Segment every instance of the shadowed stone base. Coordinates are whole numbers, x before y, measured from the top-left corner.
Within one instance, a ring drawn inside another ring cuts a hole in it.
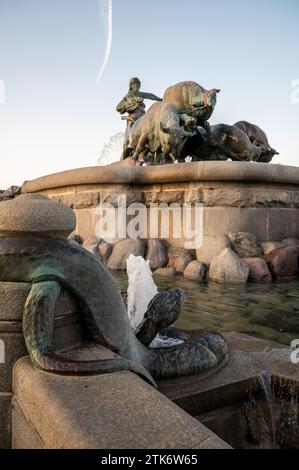
[[[10,283],[0,282],[0,340],[4,342],[5,356],[5,363],[0,363],[0,392],[11,392],[12,371],[13,365],[19,358],[28,354],[24,341],[22,330],[22,319],[24,306],[29,290],[30,285],[23,283]],[[84,337],[84,331],[75,299],[65,291],[63,291],[58,301],[55,315],[54,330],[54,338],[55,346],[58,350],[62,350],[78,344],[82,342]]]
[[[11,446],[11,407],[12,393],[0,393],[0,449],[9,449]]]
[[[0,339],[4,347],[4,363],[0,362],[0,448],[11,448],[11,410],[12,370],[15,363],[18,359],[28,354],[24,341],[22,330],[22,318],[24,305],[29,291],[30,285],[25,283],[18,283],[0,282]],[[58,301],[55,317],[54,328],[54,340],[57,350],[63,350],[75,345],[81,344],[84,338],[84,331],[76,302],[66,291],[63,291]],[[27,442],[26,437],[23,433],[23,424],[18,431],[18,442],[21,438],[23,443]]]
[[[40,445],[37,434],[46,448],[133,449],[152,448],[161,449],[170,448],[174,449],[209,448],[229,448],[229,446],[201,424],[183,411],[152,387],[147,384],[137,376],[129,372],[124,372],[86,377],[67,377],[43,373],[33,368],[28,358],[22,358],[14,367],[14,394],[19,406],[14,413],[13,426],[13,448],[23,448],[28,445]],[[17,429],[24,419],[21,412],[27,417],[34,429],[34,434],[28,424],[23,429],[31,435],[26,438],[20,435]],[[107,357],[107,351],[101,348],[94,352],[94,357]],[[80,353],[75,351],[75,358]]]
[[[12,442],[12,449],[43,449],[45,448],[38,434],[28,419],[27,419],[15,398],[13,398],[12,405],[13,405],[12,414],[12,424],[14,431]]]
[[[207,374],[201,377],[189,377],[160,382],[159,387],[160,391],[226,441],[234,448],[288,448],[298,448],[299,436],[299,409],[298,405],[299,391],[299,372],[298,365],[291,363],[290,349],[276,343],[255,338],[239,333],[225,334],[230,350],[227,365],[213,374]],[[265,376],[269,383],[266,396],[264,386]],[[272,430],[274,418],[275,440]]]

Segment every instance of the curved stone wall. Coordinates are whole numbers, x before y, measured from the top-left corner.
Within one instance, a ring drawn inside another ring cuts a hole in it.
[[[127,203],[140,202],[148,206],[151,202],[166,203],[201,202],[204,207],[204,237],[221,237],[229,231],[250,231],[261,241],[274,240],[278,241],[288,237],[299,237],[299,168],[282,165],[238,162],[194,162],[190,163],[157,166],[137,167],[119,163],[101,167],[75,169],[39,178],[35,180],[25,182],[22,189],[23,193],[30,192],[38,192],[65,203],[75,210],[77,217],[77,233],[84,239],[94,235],[95,225],[98,219],[96,208],[100,202],[108,202],[115,206],[119,194],[127,195]],[[172,244],[180,245],[182,241],[170,240]]]

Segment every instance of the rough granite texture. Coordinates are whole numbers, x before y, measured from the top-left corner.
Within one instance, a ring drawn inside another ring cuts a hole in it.
[[[209,279],[216,282],[221,283],[234,283],[232,284],[246,283],[248,279],[249,273],[249,266],[240,259],[231,249],[225,248],[220,255],[219,255],[212,260],[209,271]]]
[[[2,202],[0,206],[0,236],[12,236],[20,234],[37,234],[40,236],[51,236],[59,238],[66,238],[74,229],[76,225],[76,220],[73,211],[65,205],[54,201],[50,201],[42,195],[24,194],[14,199]]]
[[[22,192],[40,192],[52,198],[60,201],[74,208],[77,218],[76,232],[84,240],[95,234],[95,226],[99,219],[95,209],[100,201],[115,205],[119,196],[126,195],[127,205],[133,202],[144,203],[148,206],[152,203],[204,203],[204,216],[203,237],[224,237],[229,231],[254,233],[259,241],[280,241],[287,238],[299,236],[299,168],[282,165],[240,162],[205,161],[172,165],[134,167],[119,163],[103,167],[81,168],[39,178],[23,185]],[[184,247],[184,239],[176,239],[169,236],[170,245]],[[199,260],[209,265],[211,260],[210,256]],[[113,242],[119,241],[115,239],[106,241]]]
[[[22,358],[16,365],[14,371],[14,393],[19,406],[24,414],[30,421],[45,447],[50,448],[129,449],[156,448],[162,449],[168,448],[179,449],[207,446],[210,438],[212,448],[229,448],[226,444],[214,434],[171,402],[163,395],[130,372],[125,372],[86,377],[64,377],[40,372],[33,368],[28,358]],[[14,438],[14,447],[20,447],[19,443]]]

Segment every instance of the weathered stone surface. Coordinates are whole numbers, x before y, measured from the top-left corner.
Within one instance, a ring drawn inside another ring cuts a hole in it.
[[[282,243],[283,242],[270,241],[264,241],[266,242],[261,242],[261,245],[264,255],[266,255],[275,250],[279,248],[280,248],[287,246]]]
[[[45,447],[40,437],[34,428],[31,422],[27,419],[19,405],[15,397],[13,397],[12,404],[12,427],[13,431],[12,436],[12,449],[44,449]]]
[[[83,247],[90,252],[95,256],[101,261],[105,264],[107,262],[112,252],[113,248],[111,244],[106,242],[106,241],[97,237],[93,236],[85,240],[83,244]]]
[[[292,247],[285,247],[279,248],[271,252],[265,256],[265,260],[268,264],[270,270],[274,278],[279,280],[286,279],[292,279],[297,278],[298,274],[298,265],[299,247],[294,246]]]
[[[145,257],[146,243],[142,240],[134,240],[128,239],[119,242],[115,245],[114,245],[112,253],[108,261],[107,265],[108,269],[115,270],[126,270],[126,261],[128,257],[132,254],[136,256],[140,256]]]
[[[24,305],[30,289],[30,284],[26,283],[0,282],[0,322],[20,322],[22,321]],[[57,302],[55,312],[55,317],[64,316],[78,312],[78,307],[76,299],[67,290],[62,290]]]
[[[5,358],[5,363],[0,363],[0,392],[4,393],[11,392],[12,382],[12,370],[15,363],[18,359],[28,354],[24,341],[22,332],[21,331],[21,324],[19,332],[3,332],[3,327],[0,323],[0,337],[4,344]]]
[[[0,392],[11,392],[11,384],[12,368],[16,360],[23,356],[28,354],[26,349],[22,332],[22,321],[24,305],[30,289],[30,284],[24,283],[0,282],[0,339],[3,341],[5,350],[5,363],[0,365]],[[54,328],[54,341],[55,347],[60,350],[80,343],[85,339],[81,316],[78,314],[79,310],[76,299],[66,290],[62,290],[57,302],[55,311]]]
[[[184,195],[184,202],[187,203],[193,203],[191,204],[198,203],[202,203],[203,201],[203,193],[201,189],[197,189],[199,190],[185,190]]]
[[[207,272],[207,266],[203,263],[197,260],[194,260],[188,264],[184,271],[184,277],[188,279],[192,279],[200,281],[202,281],[206,280]]]
[[[18,234],[34,234],[38,233],[39,236],[49,236],[57,238],[67,238],[75,228],[76,224],[76,220],[75,215],[71,209],[64,205],[40,195],[30,194],[24,194],[14,199],[2,202],[0,206],[0,236],[10,236]]]
[[[72,193],[60,194],[53,199],[68,206],[73,209],[79,209],[91,207],[95,207],[99,204],[100,196],[98,192],[92,192],[86,191],[88,192],[76,192]]]
[[[175,268],[158,268],[154,273],[155,275],[163,277],[173,277],[177,275],[177,272]]]
[[[21,321],[23,314],[23,310],[25,303],[27,297],[31,286],[27,283],[0,282],[0,321]]]
[[[175,268],[177,272],[179,272],[183,273],[188,264],[195,259],[196,255],[195,254],[195,250],[187,250],[183,248],[170,247],[168,251],[168,263],[167,267],[171,268]]]
[[[267,264],[262,258],[244,258],[243,260],[249,267],[249,276],[248,280],[252,282],[269,282],[272,280],[272,276]]]
[[[249,194],[247,189],[242,190],[234,189],[229,190],[223,189],[219,189],[213,188],[215,189],[208,189],[203,192],[203,201],[205,206],[212,207],[216,206],[235,207],[239,207],[241,208],[249,206]]]
[[[186,380],[174,379],[168,382],[161,382],[159,387],[162,392],[182,408],[193,416],[202,414],[219,407],[228,405],[232,403],[240,403],[244,398],[248,398],[248,390],[255,384],[260,387],[259,374],[263,371],[267,370],[271,371],[276,362],[277,358],[281,353],[280,372],[278,367],[277,370],[278,374],[287,369],[290,377],[299,380],[299,374],[298,365],[290,363],[290,352],[289,348],[277,343],[262,339],[252,337],[241,333],[231,332],[224,335],[229,347],[229,359],[227,365],[214,374],[209,374],[205,377],[191,378],[190,376],[190,381]]]
[[[23,189],[19,186],[13,185],[4,191],[4,197],[10,199],[11,199],[21,194],[21,189]]]
[[[205,236],[203,242],[202,246],[196,250],[197,260],[198,260],[209,266],[213,258],[217,256],[226,248],[230,248],[230,242],[226,236]]]
[[[83,248],[84,248],[91,253],[96,256],[97,255],[97,251],[98,245],[100,242],[99,238],[98,238],[94,236],[92,237],[90,237],[83,242]]]
[[[32,424],[46,448],[132,449],[171,448],[192,448],[211,438],[217,439],[215,435],[157,391],[132,373],[126,372],[85,377],[60,376],[52,374],[45,374],[33,368],[28,358],[23,358],[14,367],[14,394],[22,411]],[[221,439],[218,446],[223,447]]]
[[[289,238],[282,240],[281,244],[282,243],[285,246],[299,246],[299,239],[295,238]]]
[[[240,258],[249,258],[258,257],[262,256],[262,249],[256,237],[252,233],[244,232],[239,232],[235,233],[230,231],[228,234],[229,241],[230,240],[233,251],[235,251]]]
[[[168,204],[173,203],[183,203],[184,201],[184,192],[182,191],[175,191],[170,191],[148,192],[145,193],[145,202],[146,204],[155,203],[164,203]]]
[[[11,448],[11,407],[12,393],[0,393],[0,449],[7,449]]]
[[[17,360],[22,357],[29,354],[25,345],[22,329],[22,322],[13,322],[0,322],[0,339],[3,341],[5,350],[5,364],[0,363],[0,392],[11,392],[12,370],[14,365]],[[84,329],[82,323],[81,324],[82,318],[78,315],[67,315],[56,318],[54,322],[54,346],[58,352],[59,351],[80,344],[84,339]]]
[[[100,260],[104,263],[106,264],[112,252],[113,248],[113,246],[109,243],[102,239],[101,239],[99,245],[98,243],[97,251],[97,255]]]
[[[292,207],[292,194],[293,193],[281,190],[280,191],[274,190],[268,190],[266,187],[264,191],[258,191],[255,189],[249,191],[249,202],[248,206],[261,208],[262,207],[266,208],[269,207]]]
[[[146,260],[149,260],[151,269],[154,270],[165,267],[167,264],[168,260],[168,256],[167,252],[168,250],[166,245],[164,242],[157,239],[150,239],[147,243],[147,249]]]
[[[193,449],[231,449],[232,447],[218,436],[214,435],[216,436],[210,437],[201,443],[193,447]]]
[[[83,242],[79,234],[75,233],[71,234],[68,238],[70,240],[75,242],[80,245],[84,244],[83,243]]]
[[[222,251],[220,255],[213,259],[210,266],[209,275],[209,279],[221,283],[246,283],[248,279],[249,273],[249,266],[241,260],[231,249],[227,248]]]
[[[42,191],[51,198],[60,197],[65,194],[76,203],[77,193],[105,193],[104,200],[111,194],[131,194],[134,200],[136,193],[143,193],[142,197],[138,195],[137,200],[141,201],[145,194],[149,195],[148,201],[156,201],[156,194],[167,194],[166,202],[202,202],[205,192],[204,223],[204,236],[222,236],[230,232],[250,232],[255,234],[259,240],[282,240],[288,237],[299,237],[299,191],[299,170],[294,167],[288,167],[284,165],[262,165],[258,163],[234,162],[195,162],[177,165],[137,167],[126,167],[124,162],[104,167],[82,168],[44,177],[24,184],[23,191]],[[88,207],[75,209],[77,217],[77,231],[84,240],[94,234],[98,216],[96,208],[88,203]],[[177,246],[184,246],[184,240],[178,240]],[[105,240],[114,243],[120,240]],[[205,258],[200,260],[206,263]]]
[[[126,202],[126,206],[127,206],[134,203],[143,203],[144,201],[144,193],[140,191],[136,190],[134,191],[121,192],[107,191],[101,191],[100,198],[101,203],[111,204],[114,207],[118,207],[120,199],[121,200],[125,197]]]

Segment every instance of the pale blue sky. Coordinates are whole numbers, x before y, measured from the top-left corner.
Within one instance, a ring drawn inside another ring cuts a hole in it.
[[[198,0],[113,0],[113,41],[109,62],[100,82],[96,86],[96,78],[103,59],[106,41],[103,22],[97,0],[0,0],[0,78],[6,85],[6,103],[0,105],[0,189],[29,179],[70,168],[96,165],[102,144],[112,135],[125,127],[115,109],[116,103],[126,94],[129,77],[140,76],[143,90],[162,95],[166,87],[182,80],[194,80],[207,88],[218,87],[222,89],[211,123],[223,122],[231,124],[241,118],[256,123],[267,131],[271,144],[282,154],[274,161],[294,165],[299,163],[298,129],[299,125],[299,105],[291,102],[291,81],[299,78],[299,0],[214,0],[210,2]]]

